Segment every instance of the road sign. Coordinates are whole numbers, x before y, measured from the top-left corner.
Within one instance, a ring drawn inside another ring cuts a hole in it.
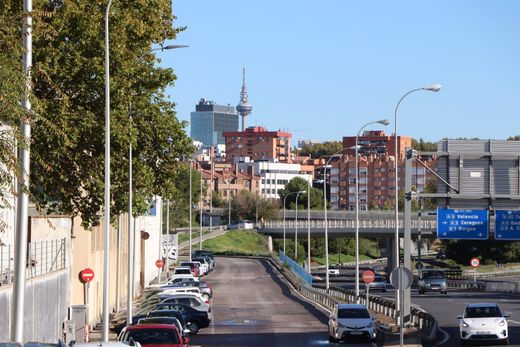
[[[396,268],[391,272],[390,277],[390,281],[392,285],[395,289],[404,290],[410,288],[413,282],[413,273],[407,268],[401,266],[401,267]]]
[[[487,210],[450,209],[443,209],[439,208],[437,215],[437,237],[440,239],[463,239],[484,240],[488,239],[489,221],[489,214]]]
[[[480,260],[477,258],[472,258],[470,261],[470,265],[474,268],[475,268],[479,267],[480,263]]]
[[[93,280],[94,276],[94,271],[90,268],[86,268],[80,272],[80,276],[82,281],[86,283],[87,283]]]
[[[365,270],[362,274],[362,278],[364,282],[368,284],[368,283],[372,283],[375,279],[375,275],[373,271],[369,270]]]
[[[158,268],[162,268],[164,265],[164,261],[162,259],[158,259],[155,263],[155,264]]]
[[[500,240],[520,240],[520,210],[495,210],[495,239]]]

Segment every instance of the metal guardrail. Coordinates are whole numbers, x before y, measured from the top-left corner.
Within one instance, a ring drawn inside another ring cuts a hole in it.
[[[301,281],[298,276],[284,268],[282,263],[278,258],[270,257],[275,265],[284,275],[297,291],[301,293],[306,298],[327,308],[327,309],[332,310],[335,304],[342,303],[357,303],[355,291],[336,287],[331,287],[327,290],[316,286],[312,287]],[[417,307],[411,306],[410,324],[418,328],[427,339],[432,339],[435,335],[438,328],[438,324],[434,317]],[[365,305],[374,312],[397,319],[397,310],[394,300],[376,296],[370,296],[368,303],[365,296],[360,296],[360,302]]]
[[[28,279],[65,269],[66,267],[66,239],[47,240],[29,243],[27,248],[26,279]],[[12,284],[14,280],[14,245],[0,245],[0,286]]]
[[[395,229],[395,219],[366,219],[360,221],[359,227],[362,229]],[[356,220],[344,219],[333,220],[329,219],[327,223],[328,228],[341,228],[352,229],[356,227]],[[435,220],[411,220],[412,229],[418,229],[420,224],[422,231],[436,230],[437,224]],[[306,219],[296,221],[294,220],[286,220],[285,225],[286,229],[299,228],[306,228],[308,224]],[[266,221],[262,224],[262,228],[270,229],[273,228],[279,229],[284,227],[284,221],[273,220],[271,221]],[[310,228],[325,228],[325,220],[310,220]],[[404,227],[401,219],[399,223],[400,228]]]

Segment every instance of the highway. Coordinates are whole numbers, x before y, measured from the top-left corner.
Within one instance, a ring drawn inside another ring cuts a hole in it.
[[[431,346],[440,347],[446,347],[459,346],[459,323],[455,317],[462,314],[466,303],[491,302],[498,303],[503,311],[511,314],[509,320],[508,318],[510,346],[520,346],[520,294],[499,293],[449,290],[447,295],[442,295],[436,292],[419,295],[417,289],[412,286],[411,302],[434,316],[437,320],[441,329],[438,340],[431,344]],[[354,270],[350,269],[344,270],[340,270],[341,277],[331,277],[331,286],[336,286],[348,289],[354,289]],[[393,298],[395,293],[390,284],[387,293],[376,292],[370,294]],[[361,286],[362,292],[364,292],[364,284],[362,281]],[[493,346],[493,343],[487,343],[486,346]]]
[[[214,316],[211,326],[190,338],[190,346],[294,346],[318,346],[329,345],[327,331],[328,313],[312,305],[290,290],[282,275],[272,268],[266,260],[239,258],[226,258],[218,257],[216,261],[218,267],[205,279],[213,288],[215,293],[211,303]],[[382,342],[374,343],[360,341],[353,343],[348,343],[349,346],[381,346]]]

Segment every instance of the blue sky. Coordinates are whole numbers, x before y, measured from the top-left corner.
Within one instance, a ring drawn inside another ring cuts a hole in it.
[[[504,139],[520,132],[520,1],[447,0],[427,1],[270,0],[254,1],[224,0],[173,0],[173,7],[177,26],[187,26],[187,30],[178,36],[175,44],[189,44],[190,48],[159,53],[163,65],[174,68],[178,78],[174,87],[168,90],[171,100],[177,103],[178,118],[188,120],[199,99],[203,97],[221,104],[238,105],[242,78],[242,66],[246,65],[249,102],[254,106],[247,125],[262,125],[272,130],[282,129],[293,132],[293,139],[340,140],[345,135],[355,135],[363,124],[383,118],[389,118],[388,134],[394,132],[394,109],[399,98],[409,90],[435,83],[443,84],[440,93],[420,92],[408,96],[399,107],[398,133],[435,142],[443,138],[476,137],[484,139]]]

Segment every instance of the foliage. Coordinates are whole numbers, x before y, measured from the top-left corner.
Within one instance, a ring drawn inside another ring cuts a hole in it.
[[[343,147],[342,142],[340,141],[329,141],[321,143],[304,144],[302,148],[298,153],[298,155],[303,156],[309,156],[312,158],[317,158],[334,154],[340,151]]]
[[[281,190],[279,194],[282,205],[285,199],[285,208],[290,209],[296,208],[296,198],[299,197],[297,202],[299,208],[306,209],[308,200],[308,194],[310,194],[310,209],[323,209],[323,191],[317,188],[311,187],[308,193],[308,185],[307,181],[300,177],[295,177],[288,182],[284,189]],[[306,193],[297,194],[298,191],[306,191]],[[285,197],[290,194],[290,195],[286,200]]]
[[[266,238],[256,232],[247,230],[231,230],[225,234],[212,239],[207,240],[203,242],[203,249],[207,250],[216,254],[226,254],[249,255],[263,255],[268,253]]]
[[[509,141],[520,141],[520,135],[514,135],[516,136],[511,136],[506,139]]]
[[[216,208],[220,208],[225,206],[226,202],[221,196],[218,192],[214,191],[211,196],[212,206]]]
[[[420,140],[412,139],[412,148],[419,151],[428,152],[436,152],[437,150],[437,143],[433,142],[425,142],[422,138],[418,139]]]
[[[256,221],[257,215],[259,221],[271,220],[277,218],[279,213],[279,208],[280,208],[278,200],[272,199],[264,199],[243,189],[237,196],[233,196],[231,202],[231,214],[232,220],[236,221],[245,220]]]
[[[105,123],[104,88],[105,84],[104,45],[104,18],[106,1],[95,0],[61,1],[42,0],[35,4],[35,10],[51,14],[35,20],[33,42],[34,59],[33,76],[34,93],[38,106],[38,117],[34,119],[31,154],[31,188],[35,200],[50,212],[81,215],[84,226],[90,227],[99,223],[104,202],[104,139]],[[138,215],[147,210],[153,195],[171,197],[175,190],[174,181],[179,165],[177,159],[191,153],[191,144],[183,129],[186,125],[176,119],[173,103],[167,100],[163,91],[177,79],[172,70],[155,66],[155,55],[150,53],[151,47],[176,36],[183,28],[172,28],[173,18],[170,1],[165,0],[128,0],[113,2],[110,15],[111,147],[111,210],[114,218],[128,209],[128,147],[131,142],[134,149],[133,173],[134,177],[134,210]],[[6,0],[4,4],[19,4],[18,0]]]
[[[450,240],[448,241],[443,241],[446,251],[446,257],[455,260],[457,263],[466,265],[472,257],[476,257],[480,258],[482,264],[499,263],[503,263],[520,262],[520,242],[508,242],[492,240],[489,240],[485,242],[474,240]]]
[[[185,227],[189,226],[189,195],[189,186],[190,164],[183,161],[179,166],[178,170],[175,175],[175,185],[170,197],[170,228]],[[192,215],[198,214],[196,205],[200,200],[201,195],[200,188],[200,172],[192,168]],[[166,212],[166,200],[163,204]],[[192,221],[192,225],[196,220],[193,216]]]

